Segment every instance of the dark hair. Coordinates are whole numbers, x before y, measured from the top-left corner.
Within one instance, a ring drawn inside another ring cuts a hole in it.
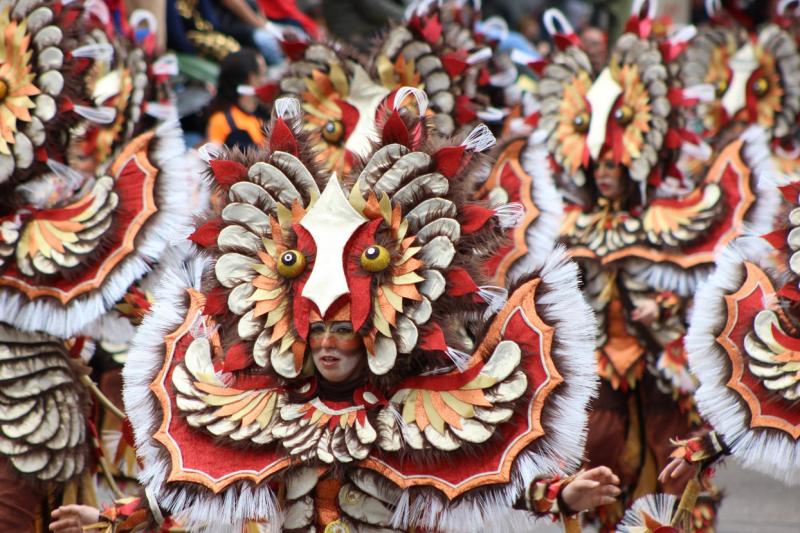
[[[249,77],[259,71],[258,54],[254,49],[244,48],[239,51],[226,56],[221,63],[217,86],[217,94],[211,102],[209,108],[208,115],[227,109],[238,102],[239,95],[237,91],[237,86],[248,84]]]

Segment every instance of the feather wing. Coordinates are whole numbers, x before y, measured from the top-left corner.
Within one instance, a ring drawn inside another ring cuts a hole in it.
[[[389,407],[383,410],[378,417],[379,445],[385,450],[396,450],[400,448],[401,440],[414,449],[432,447],[443,450],[454,450],[466,443],[483,443],[491,437],[497,425],[510,419],[513,414],[512,402],[518,399],[526,392],[528,383],[525,374],[520,370],[521,350],[517,343],[508,340],[498,343],[488,361],[478,363],[464,372],[456,371],[438,375],[407,380],[391,398]]]
[[[800,400],[800,339],[789,335],[785,333],[775,312],[770,310],[762,310],[756,317],[753,331],[746,335],[744,345],[748,358],[748,366],[750,371],[761,380],[765,387],[791,401]]]
[[[196,428],[201,428],[216,436],[223,437],[237,441],[248,441],[258,444],[270,443],[273,439],[272,430],[275,419],[275,414],[283,402],[283,398],[278,389],[268,388],[247,390],[227,386],[215,373],[211,358],[211,346],[207,338],[196,338],[189,346],[183,363],[175,368],[171,379],[176,389],[176,404],[180,412],[184,414],[189,425]]]
[[[108,176],[98,179],[91,191],[75,202],[62,208],[46,210],[35,213],[23,228],[16,249],[17,266],[22,273],[29,276],[37,274],[54,274],[60,270],[71,268],[81,264],[83,258],[97,249],[102,237],[111,225],[113,210],[118,206],[119,198],[113,190],[114,180]]]
[[[717,220],[723,207],[722,194],[719,184],[709,183],[704,186],[695,190],[685,198],[678,200],[657,200],[653,201],[643,215],[643,227],[647,235],[647,241],[656,246],[679,246],[693,242],[706,233]]]
[[[21,474],[44,481],[68,481],[83,471],[87,456],[86,421],[87,399],[63,342],[41,334],[28,334],[0,325],[0,454],[5,455],[13,467]]]

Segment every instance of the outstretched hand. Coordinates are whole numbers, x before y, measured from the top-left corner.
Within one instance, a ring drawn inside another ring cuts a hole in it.
[[[693,477],[699,472],[700,465],[691,463],[682,457],[674,457],[660,473],[658,479],[661,484],[673,483],[679,486],[684,486]]]
[[[592,509],[599,506],[613,503],[621,492],[619,488],[619,478],[607,467],[601,466],[578,473],[574,479],[565,486],[561,494],[562,499],[570,509],[577,512]]]
[[[93,524],[99,522],[99,510],[90,506],[73,504],[61,506],[51,513],[52,520],[49,526],[49,530],[58,533],[83,533],[83,526]]]

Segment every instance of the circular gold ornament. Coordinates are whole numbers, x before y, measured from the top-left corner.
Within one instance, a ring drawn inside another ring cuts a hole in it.
[[[299,250],[288,250],[280,255],[277,267],[278,273],[285,278],[294,278],[302,274],[306,266],[306,260],[304,255]]]
[[[371,245],[364,250],[361,256],[361,266],[368,272],[376,273],[385,270],[390,264],[391,257],[387,249],[379,245]]]

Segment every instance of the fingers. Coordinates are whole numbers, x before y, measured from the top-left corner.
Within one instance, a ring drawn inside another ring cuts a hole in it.
[[[597,481],[603,484],[619,484],[619,479],[610,468],[604,466],[600,466],[591,469],[583,473],[583,477]]]
[[[659,476],[658,479],[662,484],[668,482],[671,478],[676,470],[678,468],[685,462],[683,458],[677,457],[679,458],[673,458],[662,471]]]
[[[81,532],[82,530],[81,524],[77,518],[69,517],[52,522],[49,526],[49,530],[54,532],[61,533],[66,533]]]

